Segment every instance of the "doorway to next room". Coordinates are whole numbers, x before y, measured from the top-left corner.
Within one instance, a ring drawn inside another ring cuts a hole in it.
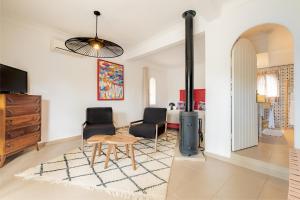
[[[275,24],[263,24],[250,29],[242,34],[233,47],[232,52],[232,151],[236,154],[284,167],[288,167],[288,158],[289,148],[294,147],[294,71],[293,48],[293,39],[291,34],[285,27]]]

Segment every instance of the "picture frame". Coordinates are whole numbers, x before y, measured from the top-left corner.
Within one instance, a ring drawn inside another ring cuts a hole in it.
[[[124,66],[120,64],[100,59],[98,59],[97,62],[97,100],[101,101],[116,100],[124,100]]]

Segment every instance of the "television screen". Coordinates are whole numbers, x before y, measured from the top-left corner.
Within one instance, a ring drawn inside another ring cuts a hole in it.
[[[0,65],[0,92],[3,93],[12,93],[14,94],[19,93],[23,94],[27,93],[27,72],[11,67],[1,64]]]

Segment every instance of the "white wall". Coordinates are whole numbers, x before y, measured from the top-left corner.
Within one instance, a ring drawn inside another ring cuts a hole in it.
[[[3,63],[15,67],[28,71],[30,94],[42,95],[43,102],[42,105],[42,141],[48,141],[73,136],[81,134],[81,125],[85,119],[85,108],[92,106],[112,106],[114,111],[117,126],[123,126],[134,120],[140,119],[142,115],[142,68],[136,63],[127,63],[119,59],[114,61],[125,65],[125,101],[96,101],[96,59],[78,56],[73,56],[51,51],[50,48],[50,41],[54,38],[69,37],[64,34],[42,27],[16,22],[10,19],[5,19],[3,35],[3,46],[1,43],[1,48],[3,51]]]
[[[179,90],[184,89],[185,89],[185,68],[184,67],[180,68],[168,69],[167,76],[168,81],[167,86],[167,90],[168,94],[167,101],[168,103],[173,102],[176,104],[179,100]],[[204,64],[200,65],[195,65],[194,68],[194,88],[196,89],[200,89],[205,88],[205,68]]]
[[[206,76],[207,102],[206,106],[207,110],[206,115],[206,135],[205,142],[207,151],[216,154],[229,157],[231,153],[231,116],[230,93],[231,50],[233,45],[237,38],[245,31],[257,25],[267,23],[277,23],[286,26],[291,32],[294,37],[295,85],[295,100],[300,102],[300,71],[299,67],[300,59],[300,37],[300,26],[299,22],[300,14],[300,0],[289,0],[285,1],[279,0],[252,0],[233,7],[227,7],[223,12],[220,18],[208,23],[205,31],[206,39]],[[300,107],[298,103],[295,106],[295,147],[300,149]]]

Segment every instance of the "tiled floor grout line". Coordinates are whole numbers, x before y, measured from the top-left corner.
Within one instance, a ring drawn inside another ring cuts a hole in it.
[[[267,176],[265,181],[264,182],[258,195],[257,200],[259,200],[262,193],[266,184],[270,178],[271,177]]]
[[[230,181],[230,177],[231,178],[235,175],[233,173],[229,176],[227,176],[229,177],[225,179],[223,183],[220,187],[218,190],[217,188],[217,190],[212,196],[210,199],[212,199],[216,198],[218,193],[222,190],[225,185],[225,184],[229,179]]]

